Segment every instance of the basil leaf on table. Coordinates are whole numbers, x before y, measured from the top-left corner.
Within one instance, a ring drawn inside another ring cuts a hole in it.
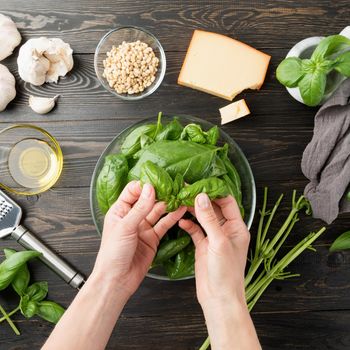
[[[332,252],[350,249],[350,231],[346,231],[337,238],[333,243],[329,249],[330,252]]]
[[[297,57],[288,57],[281,62],[278,66],[276,70],[276,77],[280,83],[290,88],[295,87],[299,84],[298,83],[305,73],[302,66],[302,60]]]
[[[44,301],[38,302],[37,305],[36,315],[52,323],[57,324],[60,319],[66,310],[63,307],[56,303],[51,301],[46,300]]]
[[[25,293],[31,300],[36,302],[41,301],[46,298],[48,291],[48,283],[46,282],[36,282],[29,286],[25,292]]]
[[[36,314],[37,310],[37,304],[35,301],[31,300],[29,296],[27,295],[25,295],[21,297],[20,304],[20,310],[24,317],[25,316],[26,318],[30,318],[32,317]]]
[[[14,253],[4,260],[0,265],[0,290],[7,288],[12,282],[16,276],[16,275],[23,265],[24,265],[30,260],[41,255],[41,253],[35,251],[31,251],[23,251]]]
[[[350,77],[350,51],[349,51],[340,55],[335,59],[334,64],[334,69],[336,70],[343,75],[347,77]]]
[[[171,195],[173,191],[173,181],[167,171],[155,164],[150,161],[146,161],[146,162],[142,164],[140,178],[141,184],[150,183],[154,187],[156,194],[157,199],[160,201],[167,201]]]
[[[177,173],[182,174],[185,182],[192,183],[205,177],[225,175],[226,170],[222,160],[218,157],[217,153],[223,148],[205,144],[204,145],[188,141],[180,140],[175,141],[163,140],[152,144],[143,151],[134,167],[130,171],[128,177],[128,181],[140,179],[141,169],[142,164],[149,160],[167,171],[173,179]]]
[[[26,263],[23,266],[19,268],[12,281],[11,284],[13,288],[19,296],[22,296],[27,288],[30,280],[30,274]],[[16,253],[16,250],[15,250],[7,248],[4,249],[5,257],[8,258],[15,253]]]
[[[315,70],[314,73],[306,73],[300,81],[298,87],[299,85],[300,92],[304,102],[309,106],[317,106],[321,102],[324,95],[326,84],[326,74],[320,70]]]
[[[316,60],[321,60],[328,57],[341,52],[348,48],[350,48],[350,39],[342,35],[332,35],[322,39],[314,51],[311,57],[311,60],[318,61]]]
[[[177,197],[181,202],[182,205],[189,206],[193,207],[196,196],[201,193],[206,193],[210,199],[213,199],[225,197],[229,195],[230,191],[225,181],[216,177],[210,177],[198,181],[181,189]]]
[[[105,214],[111,206],[116,200],[125,186],[127,182],[127,177],[129,169],[128,164],[126,157],[122,154],[114,154],[106,157],[105,162],[98,176],[96,186],[96,194],[99,207],[101,211]]]

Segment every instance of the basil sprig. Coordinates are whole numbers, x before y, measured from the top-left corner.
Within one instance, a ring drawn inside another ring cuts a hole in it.
[[[285,86],[291,88],[298,87],[304,103],[309,106],[317,106],[322,100],[325,93],[327,79],[327,75],[333,70],[337,71],[345,77],[350,77],[350,50],[350,40],[344,36],[340,35],[333,35],[325,38],[321,41],[314,51],[310,59],[301,59],[297,57],[289,57],[283,60],[276,69],[276,76],[279,82]]]
[[[4,249],[6,259],[0,264],[0,290],[6,289],[10,284],[15,292],[19,295],[20,299],[18,306],[15,309],[8,313],[0,306],[0,310],[3,315],[0,319],[0,323],[6,320],[17,335],[20,334],[16,326],[15,326],[10,318],[13,314],[19,311],[28,319],[36,315],[52,323],[57,323],[64,312],[63,307],[53,301],[45,300],[48,292],[48,284],[46,281],[32,283],[34,284],[29,285],[30,279],[30,273],[26,263],[33,258],[40,256],[40,253],[33,251],[27,251],[17,252],[12,249]]]

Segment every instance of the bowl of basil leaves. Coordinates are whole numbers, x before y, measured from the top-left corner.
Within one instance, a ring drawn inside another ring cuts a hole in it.
[[[151,183],[156,191],[157,200],[166,202],[168,211],[175,211],[180,205],[193,206],[196,195],[205,191],[211,199],[233,195],[236,199],[248,228],[251,226],[255,210],[256,194],[254,178],[247,159],[235,141],[227,134],[211,123],[195,117],[182,115],[174,116],[163,116],[160,112],[157,118],[153,117],[139,122],[127,128],[114,138],[101,155],[96,165],[92,178],[90,192],[90,203],[92,215],[98,233],[102,235],[104,215],[116,200],[127,183],[132,180],[140,180],[141,184]],[[155,258],[148,274],[149,277],[164,280],[182,280],[194,277],[194,247],[189,235],[175,225],[162,239]]]

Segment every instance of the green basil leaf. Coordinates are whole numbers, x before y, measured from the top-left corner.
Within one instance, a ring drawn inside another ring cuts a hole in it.
[[[154,142],[154,141],[150,136],[143,134],[142,136],[141,134],[140,143],[141,149],[142,149],[147,146]]]
[[[302,67],[302,59],[295,57],[288,57],[281,62],[278,66],[276,72],[276,77],[279,82],[285,86],[292,88],[292,87],[296,87],[298,83],[305,73]]]
[[[305,104],[309,106],[317,106],[321,102],[324,95],[326,83],[326,75],[324,72],[317,70],[313,73],[309,73],[305,74],[303,78],[300,81],[298,85],[300,90],[301,95]]]
[[[55,324],[58,322],[64,313],[65,309],[63,307],[56,303],[51,301],[42,301],[37,303],[37,307],[36,314],[37,315],[45,320]]]
[[[227,185],[225,181],[216,177],[210,177],[198,181],[181,189],[177,197],[181,202],[181,204],[185,206],[189,206],[193,207],[196,196],[201,193],[206,193],[210,199],[213,199],[225,197],[230,194],[230,190]]]
[[[340,35],[332,35],[322,39],[314,51],[311,57],[311,60],[316,61],[320,61],[328,57],[341,52],[348,48],[350,48],[350,39],[344,36]]]
[[[0,265],[0,290],[7,288],[11,284],[19,270],[24,265],[30,260],[41,255],[41,253],[35,251],[27,251],[23,251],[14,253],[3,261]]]
[[[18,271],[12,281],[11,284],[13,288],[19,296],[22,296],[28,286],[30,279],[30,275],[29,270],[27,266],[27,264],[24,264]],[[16,250],[6,248],[5,250],[4,248],[5,257],[8,258],[15,253],[16,253]]]
[[[141,165],[141,172],[140,179],[142,186],[146,183],[150,183],[154,187],[156,194],[157,199],[160,201],[164,201],[166,202],[169,198],[173,191],[173,182],[170,176],[167,171],[155,164],[150,161],[147,161]]]
[[[172,193],[175,197],[179,192],[185,185],[184,180],[182,175],[178,173],[178,175],[177,173],[173,182],[173,189]]]
[[[20,304],[20,310],[24,317],[25,316],[26,318],[30,318],[32,317],[36,314],[37,310],[37,304],[35,301],[31,300],[29,296],[27,295],[23,295],[25,296],[21,297]]]
[[[207,131],[207,143],[215,146],[219,137],[219,130],[217,126],[215,126],[211,128]]]
[[[26,289],[25,293],[30,299],[30,300],[38,302],[39,301],[41,301],[46,298],[48,291],[48,283],[46,282],[36,282],[31,285]]]
[[[202,129],[200,125],[196,124],[188,124],[183,130],[180,137],[181,140],[188,140],[197,143],[201,144],[205,144],[207,141],[206,134]]]
[[[178,140],[183,130],[183,126],[180,123],[176,117],[171,121],[157,134],[156,139],[156,141],[165,140]]]
[[[106,157],[105,162],[98,176],[96,184],[96,195],[99,207],[102,213],[106,213],[113,203],[116,201],[127,182],[127,177],[129,169],[128,164],[126,157],[122,154],[113,154]]]
[[[217,154],[223,148],[205,144],[200,144],[188,141],[180,140],[173,141],[169,140],[162,140],[152,144],[143,151],[134,167],[130,171],[128,175],[128,180],[139,180],[141,171],[142,164],[149,160],[167,171],[173,179],[177,173],[182,174],[185,182],[192,183],[205,177],[216,176],[220,176],[226,173],[225,167],[222,161]]]
[[[178,238],[167,241],[161,243],[159,247],[156,255],[154,259],[154,265],[156,265],[168,260],[174,256],[188,245],[191,243],[191,237],[187,234]]]
[[[125,139],[121,146],[121,151],[125,156],[129,157],[131,156],[141,149],[141,139],[142,135],[146,135],[152,137],[153,137],[156,132],[157,128],[157,124],[145,124],[147,125],[142,125],[138,127],[132,131],[130,133]]]
[[[336,70],[343,75],[347,77],[350,77],[350,51],[348,51],[338,56],[334,62],[334,69]]]
[[[337,238],[333,243],[329,249],[330,252],[332,252],[350,249],[350,231],[346,231]]]

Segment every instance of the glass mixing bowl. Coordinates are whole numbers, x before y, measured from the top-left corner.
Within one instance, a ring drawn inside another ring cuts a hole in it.
[[[226,142],[229,146],[229,158],[235,166],[241,178],[242,186],[242,194],[243,204],[245,211],[245,216],[244,220],[248,227],[251,227],[255,211],[256,201],[256,191],[254,178],[248,162],[243,152],[234,140],[219,128],[220,134],[218,144],[222,145]],[[119,135],[116,136],[103,152],[96,164],[93,174],[90,189],[90,204],[92,216],[99,235],[102,235],[104,215],[99,211],[96,195],[96,183],[98,175],[104,163],[106,157],[111,154],[120,153],[120,147],[127,135],[138,126],[152,122],[156,123],[157,118],[153,117],[136,123],[122,131]],[[212,123],[192,116],[180,115],[175,115],[183,126],[192,123],[200,124],[203,130],[207,130],[214,126]],[[149,271],[148,277],[164,280],[170,280],[166,275],[163,269],[157,267]],[[173,116],[166,116],[162,115],[162,122],[166,123],[172,120]],[[194,278],[192,276],[176,280]]]
[[[162,82],[165,75],[166,67],[166,58],[164,50],[162,46],[155,36],[144,29],[132,26],[127,26],[114,29],[103,36],[98,45],[95,51],[94,60],[94,66],[97,77],[104,88],[121,99],[133,101],[138,100],[150,95],[155,92]],[[104,68],[103,61],[107,56],[107,52],[111,50],[113,45],[116,46],[121,45],[123,41],[128,42],[134,42],[138,40],[149,45],[153,50],[156,56],[159,60],[158,70],[157,71],[154,82],[142,92],[137,94],[120,94],[110,87],[107,81],[103,76]]]

